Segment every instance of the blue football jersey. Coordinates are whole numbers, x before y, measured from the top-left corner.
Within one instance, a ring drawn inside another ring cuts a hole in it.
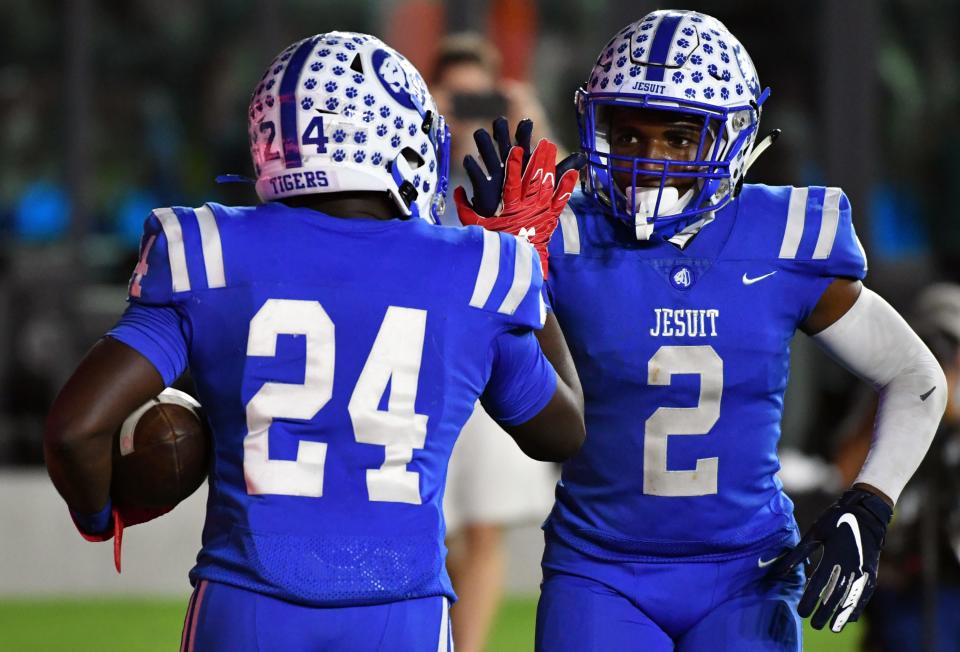
[[[555,507],[546,525],[548,532],[583,551],[611,559],[666,556],[725,555],[793,529],[792,505],[775,475],[779,469],[777,453],[791,339],[834,277],[864,278],[867,262],[852,225],[848,199],[838,188],[799,188],[746,185],[737,199],[721,210],[683,249],[659,236],[639,243],[628,226],[608,216],[600,205],[579,193],[573,195],[552,241],[548,298],[572,352],[585,394],[587,438],[578,455],[564,465]]]
[[[295,602],[321,606],[367,605],[437,595],[455,598],[444,565],[442,499],[447,463],[457,435],[480,397],[490,414],[508,424],[523,423],[542,409],[554,394],[557,376],[537,345],[533,330],[542,327],[545,314],[540,267],[532,248],[513,237],[471,228],[436,227],[421,220],[338,219],[310,210],[271,203],[255,207],[164,208],[155,210],[146,222],[140,261],[130,282],[130,307],[110,335],[147,356],[169,385],[189,365],[214,436],[203,546],[190,577],[234,585]]]

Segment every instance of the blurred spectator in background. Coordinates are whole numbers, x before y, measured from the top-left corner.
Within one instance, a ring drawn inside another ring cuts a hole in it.
[[[550,510],[557,473],[555,466],[528,459],[504,431],[478,405],[456,443],[449,466],[444,505],[448,536],[448,569],[459,599],[452,611],[454,640],[457,652],[478,652],[482,650],[503,592],[506,554],[503,539],[505,528],[522,523],[539,523]],[[452,132],[450,188],[467,184],[460,164],[464,156],[475,151],[473,131],[488,127],[498,116],[508,116],[513,126],[523,117],[533,118],[536,130],[533,141],[546,136],[544,112],[532,93],[524,84],[499,79],[499,57],[492,45],[477,35],[461,34],[442,41],[431,85],[440,112],[444,115]],[[459,226],[452,199],[443,218],[443,224]]]
[[[948,384],[948,403],[939,431],[922,465],[901,496],[894,519],[887,533],[883,569],[875,595],[866,610],[868,627],[863,649],[870,652],[899,652],[905,650],[960,650],[960,543],[960,285],[939,282],[922,291],[914,307],[912,324],[942,365]],[[844,486],[852,482],[869,450],[873,421],[878,407],[873,392],[864,397],[848,422],[836,459]]]
[[[473,132],[481,128],[490,128],[491,121],[500,116],[507,117],[509,125],[515,125],[523,118],[530,118],[534,123],[533,144],[541,138],[555,139],[551,136],[544,109],[529,84],[503,78],[500,74],[500,56],[492,44],[481,36],[470,32],[448,36],[440,44],[431,83],[439,109],[446,119],[453,136],[451,143],[451,172],[463,173],[459,165],[465,155],[474,152]],[[448,214],[457,225],[455,211],[449,209]],[[452,177],[450,189],[457,186]]]

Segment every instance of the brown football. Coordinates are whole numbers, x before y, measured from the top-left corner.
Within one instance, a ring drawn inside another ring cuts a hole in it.
[[[111,495],[114,504],[150,508],[171,508],[192,494],[203,482],[207,475],[210,450],[210,434],[206,420],[200,415],[198,403],[186,394],[169,388],[139,408],[125,421],[115,442]]]

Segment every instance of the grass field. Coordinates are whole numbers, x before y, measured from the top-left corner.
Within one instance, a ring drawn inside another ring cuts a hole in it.
[[[12,652],[169,652],[178,648],[186,601],[126,599],[106,600],[0,600],[0,650]],[[487,652],[524,652],[533,649],[533,624],[536,604],[534,599],[507,599],[498,616]],[[804,649],[813,652],[853,652],[858,649],[859,635],[855,627],[839,635],[806,629]]]

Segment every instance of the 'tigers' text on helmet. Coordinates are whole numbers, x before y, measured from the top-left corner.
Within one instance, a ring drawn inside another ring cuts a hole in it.
[[[302,172],[295,172],[279,175],[269,178],[269,182],[274,193],[287,192],[295,190],[326,188],[331,185],[329,180],[325,171],[306,171]]]
[[[719,309],[685,309],[655,308],[655,326],[648,331],[652,337],[717,337],[717,320],[719,316]]]

